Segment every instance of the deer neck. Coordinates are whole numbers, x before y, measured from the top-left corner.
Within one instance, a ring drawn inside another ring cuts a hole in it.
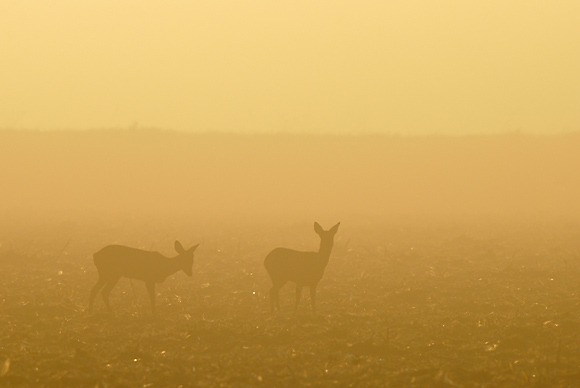
[[[168,276],[173,274],[177,272],[181,269],[180,266],[178,259],[179,256],[175,257],[168,258],[166,257],[163,258],[165,264],[161,271],[163,272],[165,276]]]
[[[318,254],[319,254],[319,257],[324,264],[324,266],[328,264],[333,245],[333,241],[329,241],[321,240],[320,246]]]

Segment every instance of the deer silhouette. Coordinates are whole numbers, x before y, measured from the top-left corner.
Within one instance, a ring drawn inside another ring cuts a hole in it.
[[[118,245],[110,245],[95,253],[93,257],[99,276],[98,280],[91,290],[89,304],[89,312],[92,312],[96,295],[102,290],[102,297],[107,309],[111,311],[109,300],[110,293],[121,277],[140,280],[144,281],[149,295],[153,314],[155,314],[155,283],[161,283],[169,276],[182,269],[188,276],[192,276],[193,256],[198,244],[186,250],[179,241],[175,241],[174,247],[178,255],[171,258],[166,257],[159,253]]]
[[[297,309],[301,298],[302,290],[304,286],[310,287],[310,292],[312,311],[316,311],[316,289],[318,284],[322,277],[329,260],[334,241],[334,237],[340,224],[339,222],[330,229],[326,231],[316,222],[314,224],[314,230],[320,237],[320,247],[318,252],[303,252],[285,248],[277,248],[271,251],[265,258],[264,265],[272,281],[273,285],[270,291],[270,301],[271,311],[273,312],[275,308],[279,311],[279,290],[289,281],[296,283],[296,291],[295,312]]]

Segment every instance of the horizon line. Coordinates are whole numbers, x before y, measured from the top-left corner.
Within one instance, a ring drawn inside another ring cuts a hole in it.
[[[49,129],[31,128],[0,128],[0,134],[13,133],[31,134],[98,133],[110,133],[114,132],[123,133],[157,133],[199,136],[217,136],[250,137],[254,136],[265,137],[285,136],[290,137],[333,137],[342,138],[371,137],[394,138],[476,138],[499,137],[557,137],[580,136],[580,129],[553,133],[528,132],[519,130],[485,133],[481,132],[471,133],[411,133],[389,132],[337,132],[315,131],[275,131],[267,132],[263,131],[247,132],[242,132],[230,130],[185,130],[147,126],[136,126],[119,127],[87,128],[74,129],[70,128],[53,128]]]

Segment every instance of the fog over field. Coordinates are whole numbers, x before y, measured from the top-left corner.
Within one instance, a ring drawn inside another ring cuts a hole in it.
[[[182,388],[194,387],[577,387],[580,379],[580,91],[580,1],[502,0],[470,1],[442,0],[157,1],[153,0],[0,0],[0,387]]]
[[[577,178],[577,168],[580,164],[580,138],[579,134],[531,136],[522,134],[478,136],[433,136],[429,137],[309,135],[302,134],[252,135],[199,134],[154,130],[104,131],[0,132],[0,158],[2,186],[0,205],[4,220],[18,220],[32,223],[50,221],[76,221],[94,217],[100,219],[161,217],[166,219],[185,217],[205,222],[276,220],[283,222],[324,218],[330,221],[411,217],[425,220],[434,219],[576,219],[580,214],[580,182]]]
[[[64,131],[0,131],[0,335],[0,386],[164,387],[169,386],[449,386],[574,386],[578,381],[580,310],[580,226],[579,135],[402,136],[275,134],[198,134],[137,128],[125,130]]]

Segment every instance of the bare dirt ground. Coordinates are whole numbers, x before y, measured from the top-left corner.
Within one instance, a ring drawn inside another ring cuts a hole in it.
[[[308,250],[317,247],[317,239],[309,224],[206,233],[202,241],[182,241],[186,244],[202,242],[195,258],[193,278],[178,273],[157,288],[158,317],[151,316],[143,283],[123,279],[112,292],[113,317],[106,314],[100,297],[94,316],[86,313],[88,293],[97,276],[90,255],[106,244],[117,242],[170,254],[175,235],[185,236],[184,230],[158,230],[146,232],[133,229],[47,226],[35,235],[14,230],[2,239],[0,249],[0,386],[110,387],[211,386],[523,386],[575,386],[580,380],[580,226],[564,224],[461,226],[427,226],[418,224],[341,228],[329,266],[319,287],[319,312],[310,312],[307,291],[298,314],[293,313],[294,288],[288,284],[281,293],[282,313],[270,314],[267,296],[269,281],[261,263],[267,251],[279,245]]]

